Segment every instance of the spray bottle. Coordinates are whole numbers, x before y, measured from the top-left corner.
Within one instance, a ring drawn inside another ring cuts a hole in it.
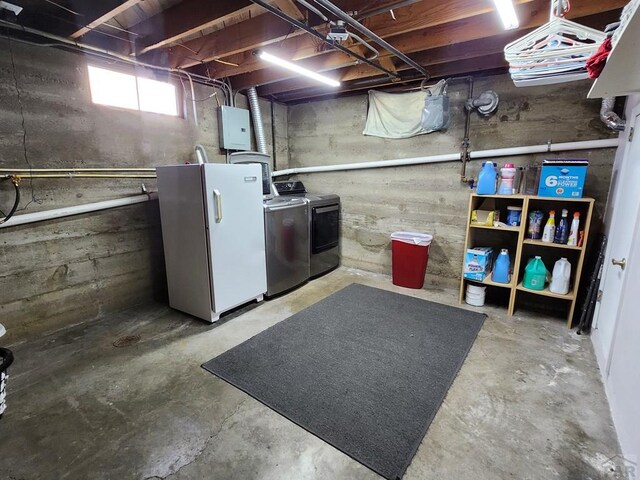
[[[580,217],[580,213],[575,211],[571,225],[570,231],[567,244],[569,246],[577,246],[578,242],[579,233]]]
[[[549,213],[549,218],[544,228],[542,239],[543,242],[550,243],[554,242],[555,232],[555,211],[551,210]]]

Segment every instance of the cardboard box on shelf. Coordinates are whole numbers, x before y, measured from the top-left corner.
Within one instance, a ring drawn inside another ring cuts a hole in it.
[[[500,220],[500,212],[495,207],[495,203],[494,199],[485,199],[478,209],[472,211],[471,218],[471,224],[477,225],[492,226]]]
[[[588,168],[588,159],[544,159],[542,167],[538,192],[538,196],[543,197],[574,198],[581,198],[583,195],[583,190]]]
[[[489,247],[475,247],[466,251],[464,266],[464,278],[478,281],[482,281],[491,273],[493,264],[493,248]]]

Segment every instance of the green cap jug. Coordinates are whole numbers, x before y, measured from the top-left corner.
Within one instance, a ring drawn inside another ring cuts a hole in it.
[[[523,281],[523,287],[528,289],[540,291],[544,290],[547,276],[547,270],[540,256],[536,256],[528,262],[527,267],[526,265]]]

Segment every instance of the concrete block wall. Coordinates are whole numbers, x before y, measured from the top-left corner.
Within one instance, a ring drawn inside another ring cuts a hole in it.
[[[151,167],[195,161],[193,146],[197,143],[204,144],[211,162],[225,162],[225,154],[219,149],[216,99],[197,102],[199,127],[195,125],[188,87],[183,100],[184,118],[129,111],[91,104],[87,64],[109,67],[93,57],[71,52],[4,41],[0,54],[0,166],[15,168],[120,167]],[[100,212],[0,230],[0,321],[9,331],[1,344],[8,345],[156,298],[166,298],[166,289],[159,214],[157,201]],[[21,214],[138,194],[143,180],[149,191],[156,191],[155,180],[66,179],[25,181],[22,185]],[[275,116],[282,124],[276,129],[277,151],[282,159],[287,157],[286,110],[275,105]],[[0,209],[6,210],[12,197],[8,182],[0,186]],[[270,104],[264,101],[261,105],[267,133],[271,132]],[[196,98],[203,99],[211,95],[211,88],[196,85]],[[20,101],[23,108],[28,164],[24,157]],[[246,98],[238,96],[239,106],[246,106]],[[271,149],[271,137],[268,133],[267,138]]]
[[[397,230],[427,232],[435,235],[427,276],[428,283],[444,286],[457,286],[462,262],[469,188],[459,183],[460,162],[416,166],[298,175],[310,192],[339,194],[342,199],[342,258],[345,265],[376,272],[390,273],[391,256],[389,234]],[[449,89],[452,105],[452,123],[447,131],[407,139],[395,140],[363,136],[367,110],[367,96],[361,95],[289,106],[288,124],[290,167],[301,167],[394,159],[459,152],[464,130],[464,103],[467,93],[466,84],[452,84]],[[558,142],[611,138],[616,136],[602,125],[598,117],[599,101],[585,99],[591,82],[584,82],[529,88],[516,88],[507,75],[499,75],[476,80],[475,95],[487,89],[495,90],[501,98],[497,114],[487,118],[472,114],[471,133],[471,150],[477,150]],[[586,157],[591,161],[585,195],[596,198],[596,232],[601,223],[607,197],[615,149],[566,153],[557,156]],[[518,165],[525,165],[553,155],[532,155],[495,160],[501,164],[510,161]],[[468,174],[477,174],[481,161],[473,161],[469,166]]]

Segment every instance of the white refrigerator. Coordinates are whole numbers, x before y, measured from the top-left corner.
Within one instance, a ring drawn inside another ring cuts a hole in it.
[[[157,175],[159,199],[170,307],[210,322],[217,321],[221,313],[253,300],[261,301],[267,289],[261,165],[199,164],[157,167]]]

